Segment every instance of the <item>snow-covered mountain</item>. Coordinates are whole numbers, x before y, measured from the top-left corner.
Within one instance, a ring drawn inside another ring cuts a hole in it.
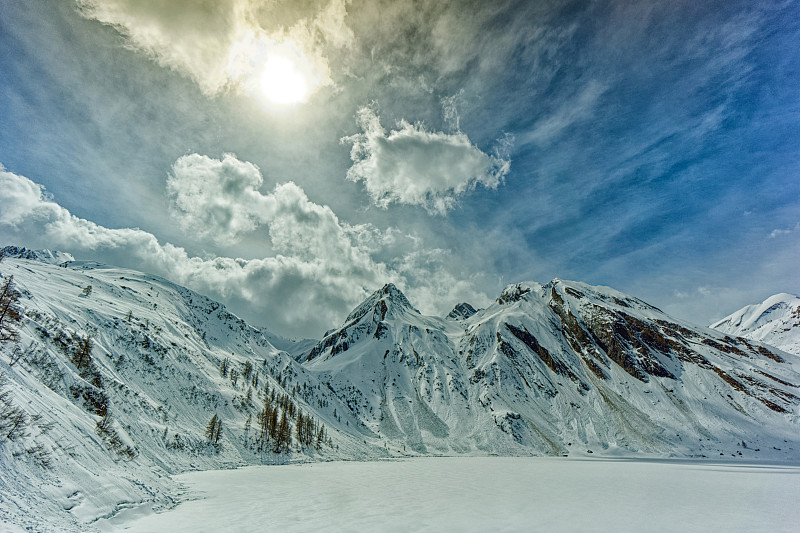
[[[93,520],[144,501],[166,506],[177,489],[167,475],[187,470],[231,467],[239,465],[329,458],[361,458],[385,456],[384,449],[363,443],[358,423],[343,402],[291,357],[268,341],[272,334],[251,327],[219,303],[158,277],[90,262],[74,261],[55,265],[50,259],[64,255],[35,252],[18,255],[6,252],[0,266],[2,284],[13,276],[12,285],[20,294],[19,342],[0,342],[0,371],[5,384],[0,389],[0,482],[0,530],[5,519],[38,530],[88,529]],[[259,414],[264,407],[265,388],[278,397],[289,397],[296,410],[288,419],[293,437],[298,411],[325,430],[325,444],[300,447],[296,439],[286,452],[274,453],[273,442],[259,445]],[[211,443],[206,433],[212,416],[222,421],[219,442]],[[20,421],[20,431],[9,432],[15,419]],[[339,425],[349,425],[349,432],[337,431]]]
[[[609,288],[556,280],[544,285],[526,282],[510,286],[485,310],[460,303],[446,318],[422,315],[396,286],[387,284],[354,309],[341,325],[317,341],[292,341],[247,324],[214,301],[156,276],[91,262],[75,261],[63,254],[6,248],[0,266],[1,283],[10,279],[19,296],[19,340],[0,342],[0,495],[0,521],[43,530],[91,530],[93,520],[145,502],[158,506],[170,505],[177,488],[168,475],[183,471],[302,460],[358,459],[427,454],[585,455],[720,456],[778,460],[797,458],[800,399],[798,360],[760,343],[678,321],[643,302]],[[260,437],[260,424],[285,412],[293,435],[282,449],[274,436]],[[301,418],[326,431],[322,439],[300,445],[296,429]]]
[[[25,259],[52,264],[62,264],[66,262],[70,262],[76,259],[69,253],[44,249],[36,250],[15,246],[6,246],[0,250],[0,256],[11,258]]]
[[[523,283],[507,287],[494,304],[463,320],[446,320],[420,314],[394,285],[388,284],[348,315],[342,327],[327,334],[303,360],[306,368],[320,375],[368,428],[385,441],[389,450],[412,449],[419,453],[451,453],[550,454],[581,453],[683,455],[728,455],[771,456],[795,453],[800,407],[800,373],[778,352],[762,345],[675,320],[650,305],[609,288],[556,280],[546,285]]]
[[[723,319],[711,325],[710,327],[730,335],[739,336],[769,344],[789,353],[800,355],[800,296],[784,293],[779,293],[768,298],[759,304],[746,306]]]

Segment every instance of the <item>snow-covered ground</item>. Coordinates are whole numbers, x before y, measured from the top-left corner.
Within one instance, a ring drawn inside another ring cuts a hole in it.
[[[800,466],[715,462],[542,458],[462,457],[370,462],[340,462],[242,468],[188,473],[175,478],[187,486],[186,501],[171,510],[156,515],[142,508],[126,511],[96,524],[105,531],[161,532],[262,531],[431,531],[728,531],[796,531],[800,520]]]

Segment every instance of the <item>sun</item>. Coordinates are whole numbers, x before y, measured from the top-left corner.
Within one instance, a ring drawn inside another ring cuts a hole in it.
[[[309,96],[309,87],[303,74],[290,59],[276,54],[266,59],[261,76],[261,89],[268,100],[276,104],[289,105],[305,102]]]

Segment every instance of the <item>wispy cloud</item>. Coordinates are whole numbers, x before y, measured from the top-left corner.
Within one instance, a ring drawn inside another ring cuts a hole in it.
[[[777,228],[770,233],[768,237],[772,239],[793,233],[800,230],[800,221],[792,228],[785,229]]]
[[[463,132],[450,134],[427,130],[423,124],[411,124],[404,120],[399,121],[396,129],[388,132],[384,129],[376,112],[367,106],[358,111],[357,122],[363,132],[342,138],[342,142],[352,144],[351,157],[353,164],[347,173],[347,178],[355,182],[363,182],[375,204],[384,208],[396,203],[422,206],[431,213],[442,215],[455,206],[458,197],[479,184],[488,189],[496,189],[509,171],[510,161],[502,157],[489,155],[477,148]]]
[[[590,81],[572,99],[562,104],[553,112],[536,122],[531,130],[517,136],[520,147],[530,143],[545,144],[552,142],[571,126],[582,121],[589,119],[594,115],[595,109],[602,95],[608,87],[597,81]]]

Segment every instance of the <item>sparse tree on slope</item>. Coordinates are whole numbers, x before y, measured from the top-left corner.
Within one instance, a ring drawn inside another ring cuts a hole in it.
[[[20,320],[21,316],[18,303],[20,294],[13,286],[13,276],[10,276],[3,284],[0,290],[0,341],[10,341],[15,342],[19,339],[16,327]]]
[[[90,336],[88,335],[80,339],[78,343],[78,348],[73,357],[73,362],[80,372],[88,369],[92,361],[91,353],[93,346],[93,342]]]
[[[280,420],[277,434],[275,451],[278,453],[288,450],[291,443],[291,431],[288,420],[286,415],[286,411],[283,411]]]
[[[222,428],[222,424],[221,419],[215,413],[212,417],[207,426],[205,435],[209,443],[214,444],[218,444],[221,434]]]

